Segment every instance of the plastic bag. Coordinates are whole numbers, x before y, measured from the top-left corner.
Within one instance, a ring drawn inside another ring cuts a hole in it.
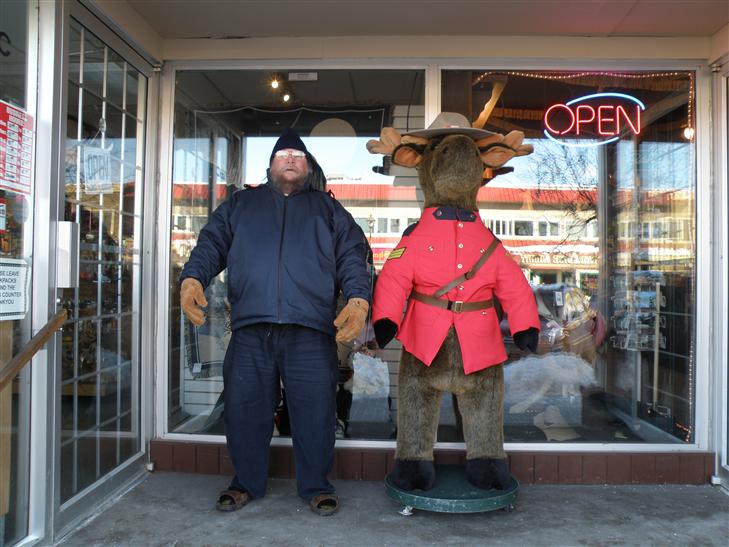
[[[354,370],[352,393],[354,397],[379,397],[386,398],[389,394],[389,370],[386,362],[376,357],[360,352],[356,352],[352,359]]]

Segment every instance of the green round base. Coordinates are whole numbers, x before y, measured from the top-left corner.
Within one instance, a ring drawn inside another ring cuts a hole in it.
[[[406,491],[399,488],[391,482],[389,476],[385,478],[385,487],[387,495],[405,506],[433,512],[462,513],[484,512],[501,509],[512,510],[519,486],[518,481],[512,476],[509,488],[502,490],[491,489],[485,490],[476,487],[467,481],[464,467],[453,465],[435,465],[436,480],[433,488],[427,491],[420,490]]]

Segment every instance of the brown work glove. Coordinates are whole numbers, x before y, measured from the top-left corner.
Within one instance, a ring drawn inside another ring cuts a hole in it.
[[[361,298],[351,298],[334,321],[334,325],[338,330],[336,336],[336,342],[349,342],[355,339],[360,333],[364,327],[369,308],[368,302]]]
[[[200,307],[206,307],[208,303],[204,295],[203,285],[197,279],[191,278],[185,278],[181,284],[180,299],[182,309],[186,317],[195,325],[200,326],[204,324],[205,320],[205,314]]]

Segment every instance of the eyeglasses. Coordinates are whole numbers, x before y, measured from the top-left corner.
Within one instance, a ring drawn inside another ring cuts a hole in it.
[[[296,159],[302,159],[306,157],[305,152],[298,150],[291,150],[283,149],[275,152],[274,157],[281,159],[285,159],[290,156]]]

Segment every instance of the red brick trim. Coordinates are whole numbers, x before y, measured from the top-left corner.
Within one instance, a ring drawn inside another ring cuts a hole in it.
[[[538,452],[513,452],[509,457],[512,473],[523,484],[686,484],[697,485],[710,483],[714,462],[714,454],[710,452],[672,453],[622,453]],[[156,470],[231,475],[233,471],[226,445],[155,439],[150,442],[150,455]],[[366,480],[381,481],[393,465],[393,450],[369,448],[337,448],[330,479]],[[295,465],[291,447],[271,447],[269,468],[271,477],[292,479],[295,475]],[[466,451],[435,451],[435,462],[445,464],[464,464]]]

